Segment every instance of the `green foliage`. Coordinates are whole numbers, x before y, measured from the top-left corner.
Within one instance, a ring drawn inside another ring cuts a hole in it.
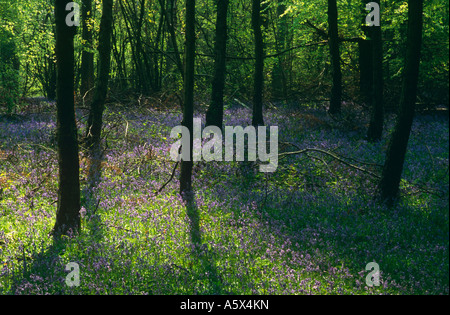
[[[264,2],[262,15],[264,20],[263,30],[266,56],[264,69],[266,99],[272,97],[276,89],[284,89],[283,97],[296,98],[305,101],[326,97],[329,93],[331,81],[329,50],[324,35],[328,30],[326,1],[279,0]],[[141,1],[136,1],[134,6],[121,0],[115,1],[111,77],[111,89],[118,97],[127,92],[150,94],[160,91],[180,94],[183,79],[180,74],[172,38],[161,6],[170,11],[172,1],[146,1],[141,13]],[[51,97],[55,84],[54,35],[52,1],[2,1],[2,26],[16,42],[16,55],[20,60],[19,84],[12,83],[24,96],[40,94]],[[419,101],[423,103],[444,103],[448,100],[449,44],[448,0],[440,1],[425,1],[424,16],[424,40],[419,90]],[[245,103],[251,101],[254,60],[253,35],[250,24],[251,2],[231,0],[228,16],[229,29],[227,70],[225,92],[225,104],[232,103],[235,98]],[[407,2],[400,0],[383,2],[381,8],[384,45],[384,75],[388,103],[396,104],[400,90],[405,48],[407,20]],[[361,27],[367,12],[362,1],[338,0],[338,22],[340,38],[354,40],[341,42],[341,52],[344,95],[346,99],[354,98],[358,95],[359,69],[359,51],[356,39],[364,37]],[[214,65],[214,34],[216,5],[214,0],[197,1],[196,96],[207,104]],[[80,83],[80,55],[83,50],[96,52],[98,31],[101,14],[101,0],[95,0],[88,23],[94,34],[93,47],[81,41],[81,30],[75,38],[76,86]],[[175,8],[169,12],[175,31],[175,41],[181,60],[184,49],[185,19],[182,2],[174,1]],[[136,31],[141,14],[143,14],[139,43]],[[322,34],[308,24],[308,22],[323,31]]]
[[[43,95],[51,99],[55,98],[56,78],[56,66],[54,58],[54,28],[53,1],[49,0],[43,1],[33,1],[21,2],[18,6],[18,11],[19,19],[16,25],[20,34],[19,41],[21,65],[21,75],[23,83],[22,87],[25,94],[32,96],[39,95]]]
[[[19,80],[19,76],[18,71],[14,69],[10,66],[4,63],[0,63],[0,112],[4,111],[8,114],[12,114],[14,111],[18,101],[19,95],[19,86],[18,84]]]
[[[15,41],[11,34],[11,32],[2,28],[0,31],[0,111],[4,111],[9,114],[13,113],[15,107],[17,103],[19,95],[19,66]]]

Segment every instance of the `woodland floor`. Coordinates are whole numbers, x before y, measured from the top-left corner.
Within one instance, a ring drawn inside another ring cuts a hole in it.
[[[57,185],[57,163],[54,107],[50,106],[0,121],[0,294],[449,294],[449,115],[420,114],[415,118],[401,186],[402,199],[396,207],[388,209],[372,200],[379,175],[394,117],[388,117],[383,142],[372,144],[364,140],[367,118],[355,109],[345,107],[342,120],[331,119],[322,109],[269,108],[265,114],[266,125],[279,125],[279,141],[296,145],[280,144],[281,153],[306,148],[317,148],[337,155],[345,163],[319,151],[280,159],[278,170],[272,174],[259,173],[251,164],[232,162],[197,163],[194,168],[195,204],[186,207],[178,195],[178,173],[159,195],[154,194],[170,177],[174,165],[169,156],[170,146],[175,142],[170,137],[170,129],[181,122],[181,113],[177,110],[158,110],[145,105],[133,110],[115,105],[108,107],[105,116],[106,147],[102,180],[89,199],[86,184],[88,158],[84,150],[80,151],[82,195],[82,205],[89,213],[82,218],[82,234],[54,245],[49,234],[55,221]],[[225,126],[250,125],[251,111],[241,106],[226,109]],[[64,267],[70,262],[79,263],[81,275],[80,287],[68,287],[65,282],[67,274]],[[378,262],[381,272],[381,286],[370,288],[366,285],[366,264]],[[79,130],[84,130],[86,112],[77,110]],[[200,244],[191,242],[196,229],[201,239]],[[348,164],[367,170],[370,174],[349,166]]]

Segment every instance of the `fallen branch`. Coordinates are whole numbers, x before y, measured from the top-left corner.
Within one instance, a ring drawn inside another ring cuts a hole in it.
[[[367,162],[355,159],[355,158],[344,156],[339,155],[334,152],[329,152],[341,158],[353,161],[359,164],[370,166],[378,167],[381,168],[385,166],[382,164],[375,163],[371,162]],[[298,149],[298,150],[302,150],[300,147],[295,144],[287,142],[280,142],[280,144],[282,144],[286,146],[292,146]]]
[[[358,166],[346,161],[341,157],[331,152],[320,149],[314,148],[307,148],[301,150],[290,152],[285,152],[278,155],[280,159],[281,158],[292,155],[306,154],[309,152],[315,152],[327,155],[347,166],[362,172],[378,179],[382,178],[378,175],[368,170]]]
[[[371,176],[377,179],[381,179],[381,176],[370,171],[357,165],[351,163],[343,159],[351,160],[357,163],[382,168],[383,165],[361,161],[350,157],[344,157],[332,152],[321,149],[313,148],[300,149],[298,146],[292,143],[280,142],[282,144],[288,146],[292,146],[298,149],[297,151],[287,152],[282,153],[278,155],[280,159],[291,155],[295,155],[304,154],[311,158],[317,158],[307,154],[310,152],[315,152],[320,153],[326,155],[347,166],[354,169]],[[426,193],[437,196],[442,199],[445,195],[445,192],[435,188],[427,187],[426,184],[414,184],[407,182],[405,182],[418,190],[418,191]],[[408,194],[415,194],[413,192]]]

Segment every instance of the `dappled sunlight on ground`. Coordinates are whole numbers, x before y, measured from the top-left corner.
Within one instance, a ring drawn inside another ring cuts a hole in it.
[[[67,237],[61,244],[53,244],[48,234],[53,226],[56,211],[57,163],[53,116],[49,114],[34,115],[29,119],[17,122],[0,122],[0,283],[0,294],[90,293],[103,294],[392,294],[448,294],[448,119],[435,116],[419,116],[414,123],[401,190],[404,198],[396,208],[388,209],[372,201],[376,179],[329,156],[314,152],[281,160],[277,171],[272,174],[259,173],[253,163],[221,162],[199,162],[194,165],[194,203],[188,208],[178,194],[178,173],[161,193],[156,192],[170,177],[174,164],[170,159],[170,129],[181,122],[181,114],[155,111],[121,113],[110,108],[105,115],[106,150],[102,164],[102,180],[92,193],[83,187],[82,197],[83,213],[81,235],[75,238]],[[299,148],[318,148],[345,158],[349,162],[377,174],[384,159],[386,140],[376,144],[364,141],[364,120],[352,120],[353,128],[348,128],[349,121],[336,122],[319,110],[310,110],[298,115],[287,109],[267,112],[265,119],[267,125],[280,125],[280,142],[295,144]],[[251,114],[248,109],[236,108],[225,112],[225,125],[249,125]],[[77,261],[81,271],[81,284],[78,288],[65,286],[65,264]],[[381,270],[381,287],[367,288],[365,266],[371,262],[379,263]],[[80,154],[81,184],[85,187],[89,160],[83,150]],[[78,127],[84,128],[83,113],[78,112]],[[286,145],[281,147],[284,151],[297,149]],[[387,130],[393,127],[390,119]]]

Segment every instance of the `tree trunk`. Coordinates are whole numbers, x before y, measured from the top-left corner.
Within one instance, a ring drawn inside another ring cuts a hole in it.
[[[339,48],[338,25],[338,21],[337,0],[328,0],[328,10],[329,40],[329,45],[331,58],[332,72],[333,81],[332,85],[331,98],[329,110],[329,113],[334,114],[338,114],[341,110],[342,86],[342,75],[340,65],[340,52]]]
[[[173,51],[174,56],[177,68],[184,81],[185,76],[183,65],[180,55],[177,42],[175,30],[176,16],[176,7],[175,0],[169,0],[167,9],[166,9],[163,1],[159,0],[161,7],[162,13],[164,14],[167,27],[170,36],[170,40],[168,44],[169,51]]]
[[[273,98],[278,99],[287,99],[287,82],[285,72],[286,56],[283,54],[278,57],[272,73],[272,94]],[[277,9],[277,29],[276,52],[280,53],[286,49],[286,42],[288,29],[287,26],[287,15],[282,16],[286,9],[286,5],[284,0],[278,0]]]
[[[361,40],[358,42],[359,48],[359,60],[360,82],[360,91],[361,101],[367,105],[371,104],[372,91],[373,85],[373,68],[372,45],[372,40]]]
[[[141,0],[137,1],[119,1],[122,12],[125,22],[126,30],[129,37],[131,48],[131,57],[134,67],[135,83],[134,88],[141,93],[145,94],[149,94],[149,83],[147,70],[144,66],[144,58],[148,58],[144,54],[144,50],[142,40],[142,35],[145,18],[145,14],[146,0]]]
[[[100,144],[101,141],[102,119],[108,88],[111,54],[112,16],[113,0],[103,0],[103,10],[100,27],[98,53],[99,51],[99,58],[98,62],[99,66],[98,76],[96,84],[94,98],[90,110],[87,128],[87,143],[91,156],[91,164],[89,170],[89,176],[91,185],[95,185],[99,178],[101,153]]]
[[[263,99],[264,77],[263,79],[264,61],[264,45],[261,27],[261,0],[253,0],[252,5],[252,26],[254,34],[255,62],[254,82],[253,101],[253,106],[252,125],[257,126],[264,125],[262,103]]]
[[[54,62],[54,56],[48,56],[50,57],[46,57],[46,69],[44,69],[46,76],[45,83],[46,81],[45,88],[45,97],[49,100],[55,100],[56,98],[56,66]]]
[[[394,131],[391,137],[390,143],[387,152],[386,159],[381,179],[378,188],[378,193],[382,200],[392,205],[398,195],[399,187],[411,129],[413,121],[415,108],[419,71],[421,46],[422,40],[423,12],[423,0],[409,0],[408,19],[407,48],[403,78],[402,91],[400,103],[400,110]]]
[[[195,59],[195,0],[186,0],[186,35],[185,42],[186,40],[185,53],[185,68],[184,93],[183,126],[187,127],[190,133],[190,161],[181,161],[180,188],[180,193],[185,197],[189,197],[192,190],[192,176],[193,160],[192,156],[193,142],[193,116],[194,94],[194,81]]]
[[[78,153],[77,129],[75,118],[74,99],[73,95],[74,91],[74,43],[73,41],[76,30],[75,26],[70,27],[66,25],[65,19],[68,12],[65,8],[70,1],[66,0],[55,0],[55,8],[56,40],[57,80],[56,92],[57,104],[57,135],[59,170],[59,184],[56,220],[52,234],[56,237],[70,233],[77,233],[80,228],[80,219],[79,215],[80,205],[79,158]]]
[[[85,49],[84,47],[82,54],[81,73],[81,84],[80,89],[81,97],[85,97],[84,101],[88,103],[93,99],[86,94],[90,91],[94,85],[94,53],[87,50],[93,48],[93,44],[92,25],[91,19],[93,15],[92,8],[92,0],[83,0],[82,5],[82,38],[84,42]]]
[[[212,83],[212,90],[211,103],[206,114],[206,126],[216,126],[222,129],[223,123],[223,101],[226,70],[226,54],[227,32],[227,16],[229,0],[217,0],[217,15],[216,28],[215,51],[215,66],[214,75]]]
[[[362,25],[362,30],[365,35],[366,39],[362,39],[358,41],[359,51],[359,60],[360,82],[360,93],[361,101],[367,105],[371,104],[373,84],[373,50],[372,33],[373,27],[367,26],[366,21],[367,12],[366,7],[367,2],[364,0],[361,1],[362,8],[361,13],[362,17],[361,21]]]
[[[384,116],[383,93],[383,59],[382,38],[381,25],[379,26],[372,26],[371,34],[372,36],[372,58],[373,81],[371,103],[371,114],[370,123],[367,135],[368,140],[373,142],[381,140],[383,129]],[[380,4],[380,0],[373,1]]]

